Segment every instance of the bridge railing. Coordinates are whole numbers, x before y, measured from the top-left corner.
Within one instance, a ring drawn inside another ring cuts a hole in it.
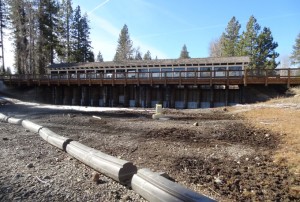
[[[257,69],[253,70],[249,69],[243,70],[232,70],[228,69],[222,70],[215,70],[209,69],[210,70],[181,71],[175,71],[145,72],[141,71],[135,72],[109,72],[105,73],[101,72],[78,73],[58,74],[27,74],[5,75],[0,76],[0,79],[6,82],[20,83],[39,83],[47,81],[58,81],[56,82],[65,81],[91,81],[95,80],[106,81],[113,80],[111,81],[122,80],[151,80],[155,81],[160,80],[168,81],[177,80],[192,80],[196,81],[203,80],[218,80],[222,79],[233,80],[243,80],[245,84],[251,81],[255,81],[260,82],[264,81],[267,82],[271,80],[275,82],[275,80],[286,80],[287,84],[291,79],[300,78],[300,68],[290,68],[288,69]]]

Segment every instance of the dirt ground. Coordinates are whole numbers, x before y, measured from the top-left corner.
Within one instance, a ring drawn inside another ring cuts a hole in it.
[[[106,153],[132,162],[140,168],[149,168],[153,171],[164,171],[175,181],[191,189],[220,201],[300,201],[298,189],[300,185],[299,174],[291,171],[288,164],[275,162],[273,156],[282,148],[283,140],[280,133],[264,127],[258,128],[240,112],[243,107],[229,110],[223,108],[186,110],[165,109],[164,115],[170,119],[158,120],[151,119],[154,110],[140,109],[132,111],[80,112],[72,110],[40,109],[31,106],[15,103],[0,106],[1,113],[21,118],[25,118],[50,129],[60,135],[65,136]],[[0,201],[144,201],[141,197],[129,189],[100,174],[100,180],[96,183],[91,180],[94,171],[62,151],[50,145],[44,141],[36,134],[29,132],[20,126],[15,126],[5,123],[0,123]],[[101,120],[93,117],[100,116]]]

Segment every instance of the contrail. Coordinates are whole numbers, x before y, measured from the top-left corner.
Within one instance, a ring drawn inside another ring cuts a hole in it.
[[[106,4],[110,1],[112,0],[106,0],[100,4],[90,11],[89,10],[88,14],[94,13],[93,12]]]

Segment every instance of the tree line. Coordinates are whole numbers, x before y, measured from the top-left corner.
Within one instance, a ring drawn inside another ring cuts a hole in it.
[[[261,27],[254,16],[251,16],[246,26],[246,31],[244,31],[240,34],[241,25],[238,20],[234,17],[232,17],[227,26],[225,30],[222,34],[218,40],[214,41],[210,44],[210,56],[222,56],[226,57],[235,56],[250,56],[250,61],[249,68],[253,69],[257,69],[266,68],[273,69],[277,67],[278,63],[276,62],[276,58],[280,55],[274,50],[278,47],[278,43],[274,41],[270,28],[264,27],[262,30]]]
[[[241,25],[238,20],[234,17],[232,17],[227,26],[225,30],[219,38],[215,40],[210,43],[210,56],[215,57],[248,56],[250,57],[250,61],[249,68],[253,69],[257,69],[266,68],[273,69],[277,67],[279,63],[275,59],[279,57],[279,53],[276,52],[276,48],[278,47],[278,43],[274,41],[270,28],[266,27],[262,28],[258,23],[256,18],[254,16],[250,16],[249,20],[246,26],[246,31],[244,31],[240,34]],[[293,52],[290,58],[292,64],[300,64],[300,33],[296,40],[296,44],[293,48]]]
[[[116,52],[113,60],[117,62],[127,60],[152,60],[151,53],[149,50],[145,53],[143,57],[139,47],[135,48],[133,47],[133,43],[131,39],[130,38],[129,31],[127,25],[125,24],[122,29],[119,35],[118,44]],[[190,58],[189,53],[185,44],[183,46],[180,54],[179,59]]]
[[[15,67],[17,67],[17,72],[21,74],[43,74],[47,65],[55,63],[98,62],[103,62],[103,57],[100,50],[95,58],[91,47],[89,22],[87,14],[82,14],[80,6],[73,9],[72,0],[1,0],[1,26],[5,27],[9,27],[12,32],[11,38],[14,46]],[[254,16],[251,16],[246,26],[246,30],[240,33],[241,25],[235,17],[232,17],[225,30],[218,39],[210,43],[210,57],[250,56],[250,61],[249,68],[255,69],[266,68],[273,69],[277,67],[278,63],[276,59],[280,55],[275,51],[279,44],[274,41],[270,28],[265,27],[261,28]],[[126,23],[121,30],[119,37],[115,55],[113,61],[117,62],[127,60],[152,60],[151,52],[149,50],[143,55],[138,47],[134,48]],[[300,34],[299,34],[291,56],[291,61],[295,64],[300,64]],[[178,58],[181,59],[190,58],[186,45],[184,44]]]
[[[73,8],[71,0],[64,0],[60,1],[56,0],[6,0],[6,2],[8,13],[8,19],[7,23],[12,33],[11,37],[13,41],[15,64],[19,73],[41,74],[45,72],[45,67],[56,62],[65,62],[69,63],[74,62],[83,62],[94,61],[94,55],[92,51],[91,42],[89,38],[90,30],[87,14],[82,14],[80,6],[77,6],[74,10]]]

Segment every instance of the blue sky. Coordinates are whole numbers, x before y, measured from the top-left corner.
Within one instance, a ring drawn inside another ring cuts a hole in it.
[[[100,50],[105,61],[111,61],[115,53],[120,32],[125,23],[127,24],[134,47],[139,47],[143,54],[149,50],[153,58],[158,57],[159,59],[170,58],[178,58],[183,45],[186,44],[191,57],[209,57],[209,43],[222,35],[230,19],[235,16],[242,26],[241,32],[244,30],[250,16],[254,15],[261,27],[270,27],[275,41],[280,45],[277,49],[281,58],[286,58],[290,55],[297,36],[300,31],[300,0],[92,0],[73,0],[73,9],[79,4],[83,14],[87,12],[90,20],[92,46],[96,55]],[[12,46],[6,43],[5,48],[5,60],[6,66],[12,67],[13,61]],[[5,37],[8,38],[9,34]]]
[[[295,43],[295,39],[300,31],[300,0],[250,0],[246,1],[232,0],[142,0],[98,0],[94,1],[80,0],[73,0],[73,7],[80,5],[83,13],[87,12],[90,20],[92,45],[96,54],[100,50],[105,61],[112,60],[116,50],[119,34],[124,24],[127,24],[130,36],[135,47],[139,46],[143,54],[149,49],[153,58],[178,58],[184,43],[186,45],[191,57],[205,57],[209,56],[209,43],[220,36],[225,29],[230,19],[235,16],[242,26],[241,31],[245,30],[246,23],[251,15],[254,15],[261,27],[270,27],[275,41],[279,44],[277,50],[283,58],[292,53],[292,47]]]

